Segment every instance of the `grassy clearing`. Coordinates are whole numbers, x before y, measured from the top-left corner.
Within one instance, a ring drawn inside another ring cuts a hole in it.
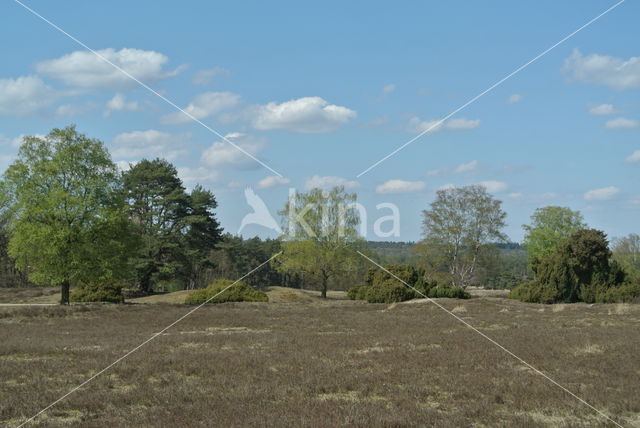
[[[386,305],[336,300],[321,302],[311,294],[309,301],[290,303],[234,303],[206,306],[43,415],[33,426],[248,426],[334,426],[338,425],[377,426],[425,425],[432,426],[608,426],[595,413],[426,301]],[[564,305],[562,310],[497,298],[476,298],[462,302],[440,298],[439,302],[603,411],[614,416],[622,425],[637,426],[640,422],[640,370],[638,366],[640,307],[632,305]],[[18,424],[189,310],[184,305],[81,305],[68,307],[0,308],[0,421],[7,426]]]

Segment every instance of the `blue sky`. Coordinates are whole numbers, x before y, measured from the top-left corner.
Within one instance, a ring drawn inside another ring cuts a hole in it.
[[[422,213],[441,186],[483,183],[505,205],[510,239],[522,240],[521,226],[538,206],[561,205],[582,211],[588,223],[616,237],[640,231],[640,56],[638,20],[640,4],[629,0],[360,178],[356,175],[615,3],[606,1],[466,2],[275,2],[64,2],[30,1],[26,4],[279,172],[283,179],[253,161],[12,1],[4,2],[0,16],[0,41],[4,55],[0,70],[0,161],[2,169],[11,162],[22,135],[44,134],[52,128],[75,123],[80,131],[105,142],[120,165],[143,158],[166,157],[176,165],[188,188],[198,182],[214,190],[219,202],[218,215],[227,231],[234,233],[249,210],[242,191],[251,186],[275,213],[286,202],[289,186],[302,190],[313,185],[345,184],[367,209],[369,234],[376,218],[390,213],[375,206],[388,201],[400,207],[401,234],[393,240],[418,240]],[[244,236],[273,236],[272,231],[251,225],[243,231]]]

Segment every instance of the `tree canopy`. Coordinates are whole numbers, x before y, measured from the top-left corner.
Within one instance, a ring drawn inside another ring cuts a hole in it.
[[[423,211],[423,233],[424,239],[421,246],[426,255],[430,257],[438,257],[442,259],[439,263],[445,265],[449,271],[454,285],[465,287],[469,285],[474,281],[477,268],[483,252],[489,249],[494,242],[507,240],[502,231],[504,227],[506,214],[501,207],[502,202],[493,198],[484,187],[476,185],[439,190],[435,201],[431,203],[430,209]]]
[[[71,283],[83,283],[121,278],[127,275],[126,258],[133,243],[128,239],[128,224],[123,214],[117,170],[107,150],[102,143],[77,132],[74,125],[63,129],[53,129],[46,137],[27,137],[19,150],[16,161],[5,172],[2,183],[2,194],[9,238],[8,252],[14,258],[19,269],[28,273],[30,280],[39,285],[62,285],[62,303],[69,303],[69,287]]]
[[[524,244],[530,257],[533,262],[537,259],[550,254],[556,250],[557,245],[563,241],[576,231],[585,228],[586,225],[580,212],[571,210],[570,208],[557,206],[546,206],[548,207],[538,208],[531,217],[531,225],[522,225],[526,233],[524,240]]]
[[[360,221],[358,213],[355,207],[356,195],[345,192],[344,187],[336,187],[328,191],[316,188],[304,193],[293,195],[279,214],[284,216],[283,229],[288,232],[283,236],[282,253],[274,262],[280,271],[302,273],[304,279],[319,284],[322,297],[326,297],[330,282],[361,268],[363,259],[354,251],[362,246],[364,242],[358,235],[357,227]]]

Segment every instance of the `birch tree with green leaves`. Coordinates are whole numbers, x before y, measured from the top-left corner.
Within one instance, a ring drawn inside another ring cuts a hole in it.
[[[474,186],[457,187],[439,190],[436,195],[436,200],[431,203],[430,209],[423,211],[423,246],[434,248],[444,255],[442,262],[448,269],[454,285],[464,287],[470,286],[475,279],[476,271],[483,251],[487,250],[494,242],[507,240],[502,230],[505,226],[506,213],[501,208],[502,202],[493,198],[483,186]]]
[[[322,298],[326,298],[330,284],[341,277],[346,277],[362,267],[362,258],[355,251],[363,248],[363,239],[358,235],[359,213],[355,206],[357,199],[356,194],[347,193],[341,185],[330,190],[315,188],[306,193],[293,193],[284,208],[279,214],[284,217],[283,227],[284,233],[282,246],[282,254],[273,261],[277,269],[282,272],[302,274],[305,281],[311,281],[319,286]]]
[[[124,214],[117,169],[103,143],[79,133],[73,125],[63,129],[54,129],[44,137],[25,137],[16,159],[5,172],[1,184],[3,208],[9,238],[8,251],[20,270],[28,273],[29,279],[37,285],[61,285],[61,304],[69,304],[70,285],[118,280],[127,276],[127,255],[132,244],[128,237],[128,222]]]

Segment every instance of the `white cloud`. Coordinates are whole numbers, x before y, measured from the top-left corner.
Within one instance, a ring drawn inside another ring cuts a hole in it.
[[[257,188],[262,189],[270,188],[279,185],[288,184],[291,182],[290,179],[278,176],[268,176],[258,182]]]
[[[359,183],[356,181],[346,179],[341,177],[331,176],[323,176],[315,175],[305,181],[305,188],[308,190],[315,188],[330,189],[337,186],[344,186],[345,189],[351,189],[359,186]]]
[[[508,97],[507,102],[509,104],[517,103],[523,99],[523,96],[520,94],[512,94],[512,95]]]
[[[477,160],[474,160],[469,162],[461,164],[454,168],[449,168],[447,167],[428,171],[427,174],[428,177],[433,177],[441,175],[450,174],[455,174],[468,173],[477,170],[479,163]]]
[[[320,97],[304,97],[280,103],[271,102],[265,105],[255,106],[249,110],[254,128],[261,130],[283,129],[296,132],[307,133],[320,133],[332,131],[345,124],[357,116],[356,112],[345,107],[330,104]]]
[[[214,68],[202,70],[197,71],[192,78],[192,84],[201,86],[210,84],[216,76],[227,76],[230,74],[229,71],[221,67],[214,67]]]
[[[479,119],[471,120],[463,118],[457,118],[455,119],[451,119],[445,122],[445,127],[452,130],[461,129],[473,129],[479,126],[481,121]]]
[[[214,167],[244,169],[251,169],[259,167],[259,164],[237,148],[225,141],[215,142],[202,153],[201,159],[204,164],[210,167]],[[225,138],[256,158],[266,144],[264,139],[239,133],[226,134]]]
[[[596,54],[592,54],[584,57],[580,51],[576,49],[571,56],[566,59],[563,70],[571,75],[573,79],[586,83],[590,83],[604,85],[616,90],[620,90],[640,88],[640,57],[631,57],[627,60],[615,57]]]
[[[477,184],[486,188],[487,192],[492,193],[498,193],[502,192],[506,190],[508,186],[506,183],[498,181],[490,180],[488,181],[484,181],[477,183]]]
[[[136,131],[120,134],[115,137],[112,143],[114,148],[112,152],[114,158],[130,159],[151,158],[161,157],[169,160],[173,160],[185,154],[185,150],[179,148],[185,146],[191,136],[188,134],[182,134],[176,135],[158,131],[153,129],[142,131]]]
[[[640,122],[636,120],[622,117],[612,119],[606,122],[605,127],[608,129],[632,129],[640,127]]]
[[[507,196],[512,199],[519,199],[523,197],[524,195],[520,192],[512,192],[514,193],[509,193]]]
[[[396,87],[396,85],[392,83],[385,86],[382,91],[385,96],[390,94],[395,91]]]
[[[475,128],[479,126],[481,122],[479,119],[469,120],[471,119],[461,118],[451,119],[447,121],[443,122],[440,120],[427,120],[423,121],[417,117],[412,117],[409,122],[409,132],[418,134],[423,133],[434,133],[443,129],[454,130],[466,130]]]
[[[25,76],[14,79],[0,79],[0,115],[25,116],[40,112],[52,105],[58,97],[58,93],[51,87],[46,84],[37,76]]]
[[[418,192],[425,189],[426,185],[423,181],[407,181],[395,179],[394,180],[390,180],[376,187],[375,192],[379,194],[390,194],[413,193]]]
[[[626,162],[631,163],[640,163],[640,150],[636,150],[629,156],[625,159]]]
[[[42,74],[60,80],[70,86],[88,89],[104,89],[121,90],[134,87],[138,84],[132,79],[90,51],[75,51],[59,58],[41,62],[36,65],[36,70]],[[117,51],[111,48],[96,51],[102,56],[132,76],[145,83],[176,76],[184,67],[179,67],[172,71],[167,71],[162,68],[168,60],[167,56],[158,52],[126,48]]]
[[[218,181],[220,178],[220,173],[217,171],[210,168],[202,167],[190,168],[192,167],[182,167],[178,168],[177,167],[178,175],[186,185],[192,185],[205,183],[210,182]]]
[[[479,164],[478,160],[474,160],[467,163],[460,164],[460,165],[455,168],[453,172],[456,173],[462,173],[471,172],[476,170]]]
[[[588,201],[601,201],[608,200],[612,198],[621,191],[615,186],[610,186],[604,188],[594,189],[587,191],[584,195],[584,199]]]
[[[221,111],[234,107],[240,103],[240,96],[236,94],[228,92],[206,92],[195,97],[183,110],[197,119],[203,119],[213,115]],[[162,122],[168,124],[177,124],[190,122],[192,119],[181,111],[177,111],[166,115],[161,118]]]
[[[589,113],[593,115],[607,115],[614,114],[616,111],[613,105],[611,104],[602,104],[594,106],[593,106],[589,108]]]
[[[135,111],[139,110],[139,104],[135,101],[131,101],[127,102],[125,96],[121,93],[116,93],[113,98],[109,100],[106,104],[106,108],[104,114],[105,117],[109,117],[112,111]]]

